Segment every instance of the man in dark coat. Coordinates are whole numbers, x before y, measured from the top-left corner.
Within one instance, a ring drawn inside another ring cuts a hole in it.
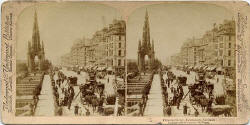
[[[171,109],[170,105],[169,104],[166,109],[167,115],[170,116],[171,116],[171,112],[172,114]]]
[[[79,108],[78,103],[75,107],[74,114],[77,115],[78,115],[78,112]]]
[[[139,102],[138,106],[139,104],[139,116],[143,116],[143,106],[142,102]]]
[[[187,108],[188,108],[186,103],[183,107],[183,114],[186,115],[187,115]]]
[[[59,116],[62,116],[63,112],[62,111],[62,107],[59,107],[58,112],[57,112]]]

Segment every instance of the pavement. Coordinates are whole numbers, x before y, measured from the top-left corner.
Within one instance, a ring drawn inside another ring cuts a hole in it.
[[[159,74],[155,74],[153,78],[152,84],[149,95],[148,94],[148,99],[144,113],[144,116],[164,116],[163,109],[164,106],[162,95],[161,82]]]
[[[51,82],[50,76],[49,75],[45,75],[43,80],[41,92],[41,95],[39,95],[39,100],[37,104],[37,106],[35,112],[35,116],[54,116],[55,106],[54,102],[53,93]]]

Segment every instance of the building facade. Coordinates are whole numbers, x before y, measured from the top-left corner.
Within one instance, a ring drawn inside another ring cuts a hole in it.
[[[107,38],[106,36],[107,42],[107,65],[108,67],[112,67],[112,69],[119,70],[123,69],[125,68],[125,64],[126,46],[126,25],[125,21],[121,20],[114,20],[112,24],[109,25],[109,28]]]
[[[123,71],[125,67],[126,41],[126,25],[124,20],[113,20],[112,24],[109,25],[109,27],[104,27],[103,29],[96,31],[91,39],[83,39],[77,40],[72,47],[70,53],[66,54],[61,57],[61,64],[64,66],[73,66],[77,65],[83,67],[93,66],[104,67],[110,67],[110,69],[115,70],[123,69]]]
[[[197,66],[215,66],[218,68],[220,67],[225,70],[230,72],[234,70],[235,68],[235,49],[236,45],[235,30],[235,21],[233,20],[224,20],[224,22],[223,23],[218,25],[214,24],[213,28],[210,30],[205,32],[205,34],[200,38],[196,38],[186,39],[188,40],[182,44],[181,48],[180,53],[176,54],[171,57],[171,64],[178,65],[186,65],[194,67]]]

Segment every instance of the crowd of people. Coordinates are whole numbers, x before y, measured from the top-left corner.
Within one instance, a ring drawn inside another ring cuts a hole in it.
[[[58,115],[62,115],[62,106],[67,106],[67,107],[70,111],[71,107],[71,105],[73,100],[75,96],[75,92],[72,83],[71,85],[71,81],[72,77],[68,77],[64,75],[61,71],[57,71],[50,74],[51,80],[52,81],[53,93],[55,97],[55,101],[58,107],[59,107],[58,114]]]
[[[198,110],[199,107],[201,107],[201,112],[205,112],[208,114],[212,114],[212,103],[214,102],[215,98],[213,94],[213,92],[214,86],[208,81],[206,81],[206,77],[207,77],[206,73],[203,71],[198,71],[194,73],[198,76],[195,77],[195,82],[187,86],[189,91],[186,93],[184,93],[183,88],[187,79],[186,77],[183,82],[182,78],[184,78],[180,75],[181,76],[176,76],[174,73],[169,70],[167,70],[166,75],[165,74],[166,78],[164,80],[162,76],[162,84],[163,94],[165,102],[165,108],[164,112],[169,116],[171,116],[172,106],[176,106],[178,110],[182,101],[184,102],[183,108],[183,114],[185,115],[189,115],[191,109],[194,109],[194,116],[198,116],[200,113]],[[188,108],[187,103],[187,102],[183,100],[188,96],[189,96],[189,100],[187,100],[190,104]],[[190,75],[190,71],[186,72],[184,72],[188,75]],[[189,108],[190,110],[187,109]]]
[[[164,102],[165,110],[164,109],[165,114],[169,115],[170,116],[172,112],[171,111],[171,106],[177,106],[177,109],[179,109],[181,101],[182,101],[184,94],[183,87],[182,85],[186,83],[181,83],[182,81],[175,76],[171,71],[167,71],[166,78],[165,80],[162,73],[160,74],[161,78],[161,85],[163,90],[162,93],[164,98]],[[184,115],[186,112],[187,111],[183,111]]]
[[[65,110],[65,107],[69,111],[73,108],[75,116],[76,115],[82,115],[87,116],[96,114],[101,115],[110,115],[110,113],[114,112],[114,108],[111,112],[105,110],[111,110],[104,107],[104,104],[109,105],[114,105],[116,96],[115,95],[107,96],[104,93],[104,91],[105,85],[101,79],[107,78],[107,79],[108,84],[110,80],[107,76],[107,73],[103,72],[99,72],[95,70],[86,70],[85,72],[87,73],[86,80],[82,81],[78,81],[79,83],[77,84],[77,78],[79,77],[66,76],[63,71],[59,70],[55,70],[50,73],[50,74],[53,90],[54,95],[57,108],[56,114],[60,116],[64,114]],[[122,115],[122,111],[124,111],[124,107],[123,109],[119,108],[118,113],[118,115]],[[74,106],[71,105],[74,100]],[[79,92],[78,94],[78,90],[79,88]],[[82,74],[77,74],[80,75]]]

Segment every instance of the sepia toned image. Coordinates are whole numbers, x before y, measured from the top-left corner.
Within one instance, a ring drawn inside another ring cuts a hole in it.
[[[213,5],[195,4],[181,4],[162,4],[146,6],[135,10],[129,17],[127,25],[127,82],[127,102],[128,116],[147,116],[182,117],[237,117],[236,100],[236,57],[235,53],[236,43],[236,26],[234,16],[232,12],[224,8]]]
[[[69,1],[5,1],[1,7],[1,86],[1,95],[2,99],[1,116],[2,122],[6,124],[247,124],[249,117],[250,106],[248,69],[249,65],[249,45],[250,10],[248,2],[236,1],[208,1],[204,2],[186,1],[80,1]]]
[[[17,24],[17,65],[16,99],[16,116],[120,116],[124,115],[125,93],[124,74],[125,76],[125,36],[126,24],[117,10],[113,8],[101,4],[83,3],[48,3],[46,4],[37,4],[27,8],[20,14]]]

